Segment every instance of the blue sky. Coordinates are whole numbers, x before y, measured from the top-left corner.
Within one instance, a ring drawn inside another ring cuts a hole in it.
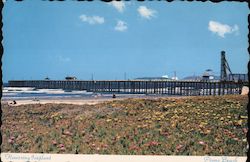
[[[208,2],[156,2],[135,2],[137,1],[114,3],[107,3],[99,1],[91,2],[78,2],[74,1],[56,2],[27,0],[23,2],[6,1],[4,5],[3,12],[3,42],[4,50],[2,71],[3,70],[3,82],[13,79],[43,79],[47,76],[53,79],[64,79],[66,75],[75,76],[79,79],[91,79],[91,74],[96,79],[124,79],[124,72],[129,79],[140,77],[167,75],[172,78],[175,70],[179,78],[195,74],[200,75],[207,69],[212,69],[217,76],[220,72],[220,51],[225,49],[227,59],[233,73],[246,73],[249,58],[247,50],[248,44],[247,33],[248,35],[247,22],[248,9],[247,3],[229,2],[214,3]]]

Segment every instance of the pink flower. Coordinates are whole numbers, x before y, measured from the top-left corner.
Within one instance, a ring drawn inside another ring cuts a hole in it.
[[[15,143],[14,142],[14,140],[10,139],[8,139],[8,142],[11,144]]]
[[[168,132],[162,132],[161,135],[166,136],[170,135],[169,134]]]
[[[150,147],[151,146],[156,146],[160,144],[161,143],[154,141],[150,141],[152,142],[148,142],[146,145]]]
[[[199,141],[199,144],[204,145],[205,145],[205,142],[203,141]]]
[[[236,137],[232,139],[236,140],[234,141],[239,141],[239,138]]]
[[[246,134],[248,130],[247,128],[243,128],[244,135],[245,134]]]
[[[180,144],[176,146],[176,150],[178,150],[178,151],[184,146]]]
[[[108,148],[108,145],[107,144],[103,144],[102,147],[104,148]]]
[[[72,136],[73,134],[69,131],[65,131],[64,134],[67,135]]]
[[[16,137],[12,136],[8,139],[8,143],[13,144],[15,139],[15,138]]]
[[[158,142],[154,141],[153,140],[150,144],[150,145],[155,146],[159,144]]]
[[[65,150],[65,147],[60,147],[60,150],[63,151]]]
[[[59,144],[60,149],[61,148],[65,147],[64,144]]]
[[[53,145],[56,145],[57,143],[54,139],[52,142]]]
[[[133,150],[138,151],[139,149],[139,147],[135,145],[133,145],[129,147],[129,150]]]

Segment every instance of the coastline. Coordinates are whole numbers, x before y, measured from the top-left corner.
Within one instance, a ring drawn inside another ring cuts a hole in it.
[[[15,106],[32,104],[62,104],[85,105],[93,105],[105,102],[132,98],[135,99],[155,99],[164,98],[162,99],[171,98],[196,98],[202,96],[182,96],[162,94],[128,94],[120,93],[116,94],[114,99],[112,93],[95,93],[91,92],[79,91],[66,92],[61,89],[44,89],[34,90],[34,88],[26,87],[21,88],[19,87],[8,87],[3,90],[3,95],[1,99],[1,104],[7,104],[10,106]],[[248,87],[244,86],[242,89],[241,95],[247,95],[249,91]]]
[[[2,98],[1,103],[3,104],[7,104],[10,106],[16,106],[34,104],[63,104],[82,105],[93,105],[101,103],[110,101],[114,101],[128,99],[155,99],[180,98],[185,98],[196,97],[194,96],[176,96],[158,95],[154,95],[134,94],[116,94],[116,98],[112,98],[112,94],[106,94],[102,95],[96,95],[84,97],[56,97],[36,98],[32,97],[22,98],[16,98],[8,99]],[[17,102],[15,103],[17,104],[13,104],[13,101]]]
[[[156,99],[178,99],[193,98],[197,98],[201,97],[204,98],[208,98],[212,96],[177,96],[157,95],[152,95],[126,94],[120,94],[116,95],[116,98],[112,98],[111,94],[108,94],[110,95],[101,96],[81,97],[63,97],[57,98],[53,97],[49,98],[35,98],[29,97],[31,98],[3,99],[2,97],[1,104],[6,104],[10,106],[30,105],[43,104],[62,104],[81,105],[94,105],[106,102],[123,100],[128,99],[151,99],[149,100]],[[246,96],[248,92],[245,94],[240,95],[242,96]],[[226,95],[229,96],[235,96],[233,95]],[[13,102],[14,101],[17,103],[13,104]]]
[[[83,100],[77,99],[73,99],[74,98],[70,99],[47,99],[33,100],[29,99],[15,100],[16,102],[16,104],[12,104],[13,102],[13,100],[2,101],[2,104],[7,104],[11,106],[29,105],[38,104],[64,104],[81,105],[94,105],[100,103],[107,102],[105,101],[122,100],[120,99],[81,99]]]

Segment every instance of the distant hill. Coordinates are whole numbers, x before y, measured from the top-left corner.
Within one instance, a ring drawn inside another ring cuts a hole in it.
[[[138,78],[135,78],[135,80],[172,80],[172,79],[165,77],[142,77]]]
[[[201,80],[203,78],[200,76],[189,76],[182,78],[182,80]]]

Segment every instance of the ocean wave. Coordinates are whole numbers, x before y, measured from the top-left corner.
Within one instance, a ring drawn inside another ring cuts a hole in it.
[[[93,93],[94,92],[80,91],[81,90],[66,91],[62,89],[36,89],[32,87],[4,87],[3,90],[3,95],[2,99],[6,100],[23,99],[34,99],[53,98],[65,98],[69,97],[74,98],[79,98],[91,96]]]
[[[15,94],[22,93],[27,93],[34,94],[38,93],[45,94],[92,94],[92,92],[88,92],[85,90],[80,90],[66,91],[62,89],[37,89],[30,87],[4,87],[3,91],[2,92],[7,94],[8,93],[17,93]]]
[[[30,87],[4,87],[3,90],[3,92],[14,91],[19,91],[17,92],[22,91],[31,91],[35,89],[36,88]]]

